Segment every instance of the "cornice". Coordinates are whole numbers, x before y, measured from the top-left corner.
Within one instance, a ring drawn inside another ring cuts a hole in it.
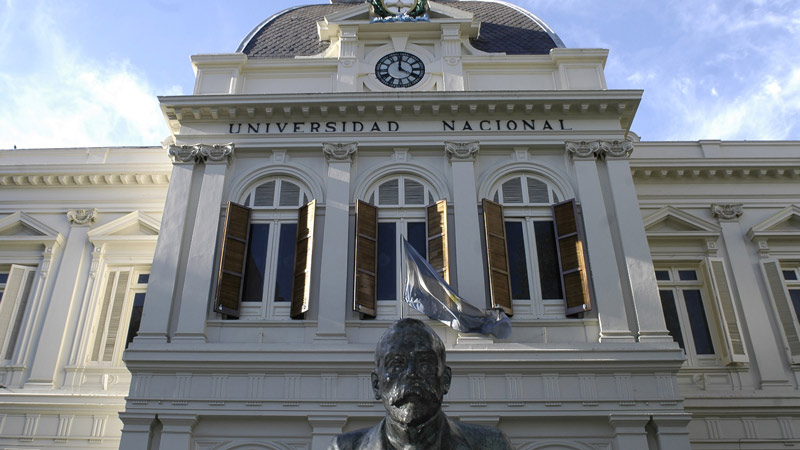
[[[456,117],[467,117],[475,115],[507,117],[511,114],[543,114],[569,118],[606,116],[619,119],[625,127],[629,126],[641,100],[642,90],[555,90],[547,91],[424,92],[382,93],[373,92],[365,93],[326,93],[323,97],[304,94],[272,94],[177,96],[159,97],[162,111],[173,127],[181,123],[217,121],[246,121],[296,117],[338,118],[349,117],[413,117],[422,115]]]
[[[165,185],[169,184],[170,172],[163,173],[111,173],[86,175],[66,174],[0,174],[0,186],[48,187],[53,186],[90,186],[113,185],[140,185],[144,186]]]
[[[687,179],[708,180],[712,179],[738,181],[736,180],[759,181],[770,179],[775,180],[797,180],[800,176],[800,166],[797,159],[777,159],[772,161],[754,158],[747,160],[723,161],[706,160],[692,161],[684,160],[677,164],[675,160],[633,160],[629,162],[633,177],[638,180],[668,180]]]

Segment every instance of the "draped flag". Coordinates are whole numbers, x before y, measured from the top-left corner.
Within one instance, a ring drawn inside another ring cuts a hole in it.
[[[404,300],[412,307],[430,318],[441,322],[456,330],[467,333],[489,334],[501,339],[509,337],[512,330],[510,319],[501,309],[482,310],[458,297],[449,285],[411,245],[407,240],[403,238],[403,245],[405,269],[404,274],[405,283],[403,295]]]

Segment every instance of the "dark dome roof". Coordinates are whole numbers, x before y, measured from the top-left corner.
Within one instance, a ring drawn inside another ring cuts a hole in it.
[[[565,47],[556,34],[543,22],[535,16],[521,8],[500,1],[486,1],[463,0],[459,1],[437,1],[439,3],[473,13],[476,20],[482,22],[479,38],[471,40],[472,45],[479,50],[487,52],[503,52],[514,55],[548,54],[552,48]],[[320,42],[318,37],[316,23],[327,15],[353,7],[353,3],[339,3],[294,7],[281,12],[263,22],[244,39],[237,50],[253,58],[285,58],[316,55],[326,50],[331,43],[326,41]]]

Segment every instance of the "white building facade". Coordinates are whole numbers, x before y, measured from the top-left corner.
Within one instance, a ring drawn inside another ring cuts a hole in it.
[[[4,360],[0,368],[0,448],[241,449],[325,449],[334,435],[376,423],[385,412],[369,386],[375,341],[392,321],[415,313],[401,302],[400,238],[408,238],[464,298],[481,307],[500,307],[512,315],[513,335],[503,340],[460,333],[431,322],[445,342],[454,379],[443,410],[453,418],[502,428],[517,449],[773,449],[800,444],[799,366],[800,362],[800,144],[793,142],[642,142],[629,130],[643,92],[607,89],[603,72],[607,50],[565,48],[558,36],[531,13],[505,3],[482,1],[429,2],[424,15],[396,20],[367,3],[334,0],[331,4],[293,8],[268,19],[248,35],[235,53],[192,57],[197,76],[194,95],[159,99],[173,134],[164,148],[13,150],[0,152],[0,342]]]

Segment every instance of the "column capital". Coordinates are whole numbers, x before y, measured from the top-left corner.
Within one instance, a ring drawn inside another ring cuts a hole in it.
[[[565,148],[572,160],[611,159],[628,159],[634,148],[632,141],[628,139],[622,140],[607,141],[603,140],[581,141],[565,141]]]
[[[339,162],[345,161],[352,162],[353,158],[358,149],[358,142],[342,143],[337,143],[323,142],[323,152],[328,162],[334,161]]]
[[[199,156],[206,164],[221,163],[228,164],[233,156],[235,147],[235,143],[229,143],[227,144],[205,145],[206,144],[199,145]]]
[[[169,145],[167,148],[168,153],[174,164],[187,163],[191,163],[193,164],[197,162],[200,151],[200,144],[195,145]]]
[[[95,221],[97,216],[98,211],[95,207],[94,209],[69,209],[66,215],[71,224],[79,226],[88,225]]]
[[[611,159],[628,159],[630,156],[634,148],[633,142],[627,139],[626,140],[616,141],[611,141],[609,147],[605,150],[601,156],[602,158]]]
[[[743,212],[743,204],[739,203],[740,204],[712,204],[711,207],[712,215],[721,221],[736,221],[742,216]]]
[[[464,142],[449,142],[445,141],[445,150],[448,158],[451,162],[455,159],[461,161],[473,161],[480,149],[480,141]]]

